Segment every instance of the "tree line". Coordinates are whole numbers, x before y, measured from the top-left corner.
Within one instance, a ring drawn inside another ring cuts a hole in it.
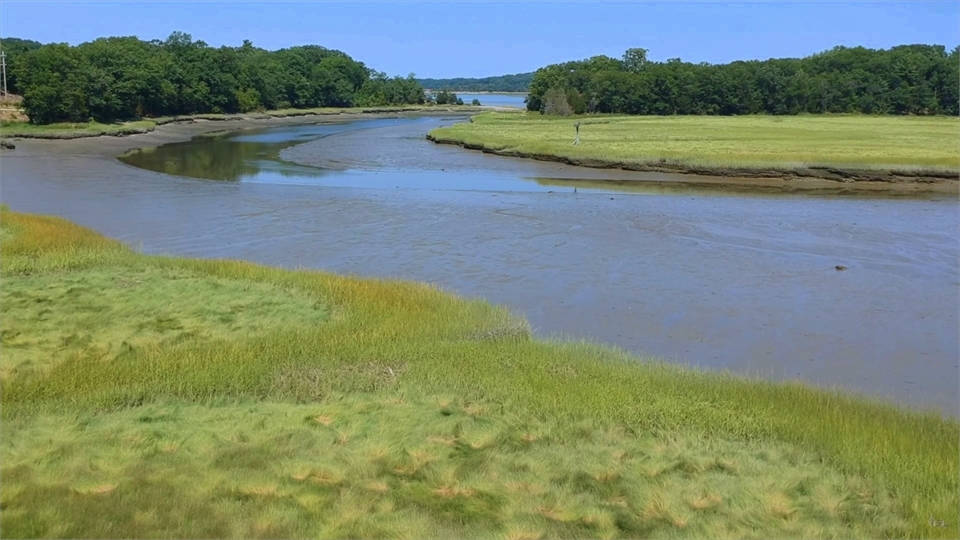
[[[37,41],[14,38],[2,38],[0,41],[0,51],[4,52],[6,56],[7,70],[7,88],[10,93],[15,94],[23,94],[20,90],[16,73],[11,67],[13,60],[24,53],[40,48],[43,44]]]
[[[314,45],[299,46],[273,51],[255,47],[246,39],[240,47],[213,47],[182,32],[174,32],[165,40],[144,41],[134,37],[102,38],[75,46],[64,44],[34,45],[24,40],[4,39],[0,44],[10,57],[10,89],[22,95],[25,112],[34,123],[97,121],[106,122],[122,119],[207,113],[232,113],[290,108],[347,107],[366,107],[425,103],[424,90],[411,73],[408,77],[391,77],[369,68],[342,52]]]
[[[416,79],[424,88],[435,89],[445,89],[466,92],[528,92],[534,72],[480,78]]]
[[[772,59],[764,61],[738,61],[727,64],[690,63],[675,59],[659,62],[648,61],[646,49],[630,49],[619,59],[603,56],[546,66],[534,72],[526,102],[528,110],[560,114],[593,112],[644,115],[732,115],[755,114],[790,115],[802,113],[858,113],[873,114],[960,115],[960,45],[949,52],[941,45],[903,45],[886,50],[840,47],[799,59]]]

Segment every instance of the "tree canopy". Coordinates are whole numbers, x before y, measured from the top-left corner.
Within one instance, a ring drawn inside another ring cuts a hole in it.
[[[6,56],[7,70],[7,88],[10,93],[17,94],[21,93],[16,75],[11,68],[12,63],[14,59],[25,53],[43,46],[40,42],[15,38],[0,38],[0,51],[4,52]]]
[[[436,90],[452,90],[466,92],[527,92],[534,72],[479,78],[418,79],[419,83],[425,88]]]
[[[764,61],[739,61],[721,65],[688,63],[674,58],[661,63],[648,61],[646,49],[630,49],[619,59],[603,56],[547,66],[536,71],[531,81],[527,102],[528,110],[545,112],[547,94],[552,88],[563,92],[576,114],[587,112],[666,115],[680,114],[707,115],[834,113],[957,115],[960,95],[960,46],[948,52],[942,45],[903,45],[886,50],[840,47],[801,59],[772,59]]]
[[[257,48],[246,39],[240,47],[212,47],[181,32],[174,32],[165,40],[143,41],[135,37],[102,38],[75,46],[56,44],[19,48],[11,61],[10,72],[17,82],[16,90],[23,95],[25,111],[35,123],[96,120],[105,122],[128,118],[206,113],[234,113],[268,109],[400,105],[425,103],[423,90],[413,77],[391,77],[371,69],[342,52],[315,45],[307,45],[272,51]],[[20,44],[23,40],[3,39],[3,47],[9,42]]]

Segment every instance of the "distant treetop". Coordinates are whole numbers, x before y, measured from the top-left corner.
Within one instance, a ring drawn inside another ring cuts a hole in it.
[[[424,88],[435,90],[450,90],[468,92],[527,92],[533,76],[533,72],[482,78],[416,79]]]

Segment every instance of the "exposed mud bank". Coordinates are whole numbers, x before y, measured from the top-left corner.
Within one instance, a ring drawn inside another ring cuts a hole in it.
[[[529,153],[506,149],[498,149],[451,139],[438,138],[428,134],[427,139],[435,143],[459,146],[463,148],[506,157],[530,159],[596,169],[612,169],[639,172],[663,173],[680,176],[674,181],[713,187],[729,186],[735,188],[753,186],[771,191],[831,190],[837,192],[885,191],[911,193],[960,193],[960,175],[951,172],[922,170],[917,171],[845,169],[829,167],[817,167],[786,169],[757,169],[710,167],[694,167],[681,164],[665,163],[634,163],[589,159],[579,159],[549,154]],[[690,177],[688,182],[683,176]]]
[[[317,124],[337,124],[360,120],[402,118],[413,116],[465,116],[470,113],[433,108],[426,111],[416,111],[320,114],[294,114],[250,116],[203,118],[193,117],[167,121],[153,129],[121,136],[104,135],[100,136],[31,138],[25,137],[11,138],[6,141],[16,141],[16,150],[6,154],[12,156],[95,155],[114,158],[132,150],[188,141],[197,136],[220,134],[225,132]]]
[[[376,115],[406,113],[430,114],[473,113],[491,109],[478,107],[388,107],[384,108],[373,108],[330,110],[308,110],[272,111],[261,113],[235,114],[206,114],[168,117],[153,119],[143,119],[155,125],[141,126],[119,127],[94,131],[56,131],[32,133],[20,133],[14,132],[5,136],[4,139],[16,140],[21,139],[66,140],[97,137],[120,137],[150,133],[160,126],[172,124],[191,124],[201,121],[224,122],[242,122],[254,120],[312,117],[337,117],[358,118],[367,115]]]

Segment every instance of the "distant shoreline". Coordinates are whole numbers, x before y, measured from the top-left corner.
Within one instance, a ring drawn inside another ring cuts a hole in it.
[[[458,90],[448,90],[446,91],[461,94],[467,94],[490,95],[511,95],[524,96],[528,95],[528,92],[517,92],[495,91],[480,91]],[[429,89],[425,89],[425,92],[429,92],[431,93],[440,91],[441,90]]]
[[[483,107],[464,105],[437,106],[409,106],[403,107],[323,109],[290,109],[252,113],[228,114],[201,114],[137,120],[110,124],[66,124],[11,126],[4,126],[0,135],[0,140],[47,139],[59,140],[100,137],[120,137],[150,133],[155,131],[158,127],[173,124],[195,124],[199,122],[219,122],[231,129],[257,121],[268,121],[291,120],[301,123],[318,123],[346,118],[363,117],[375,118],[384,115],[413,114],[476,114],[480,112],[504,109],[496,106]]]

